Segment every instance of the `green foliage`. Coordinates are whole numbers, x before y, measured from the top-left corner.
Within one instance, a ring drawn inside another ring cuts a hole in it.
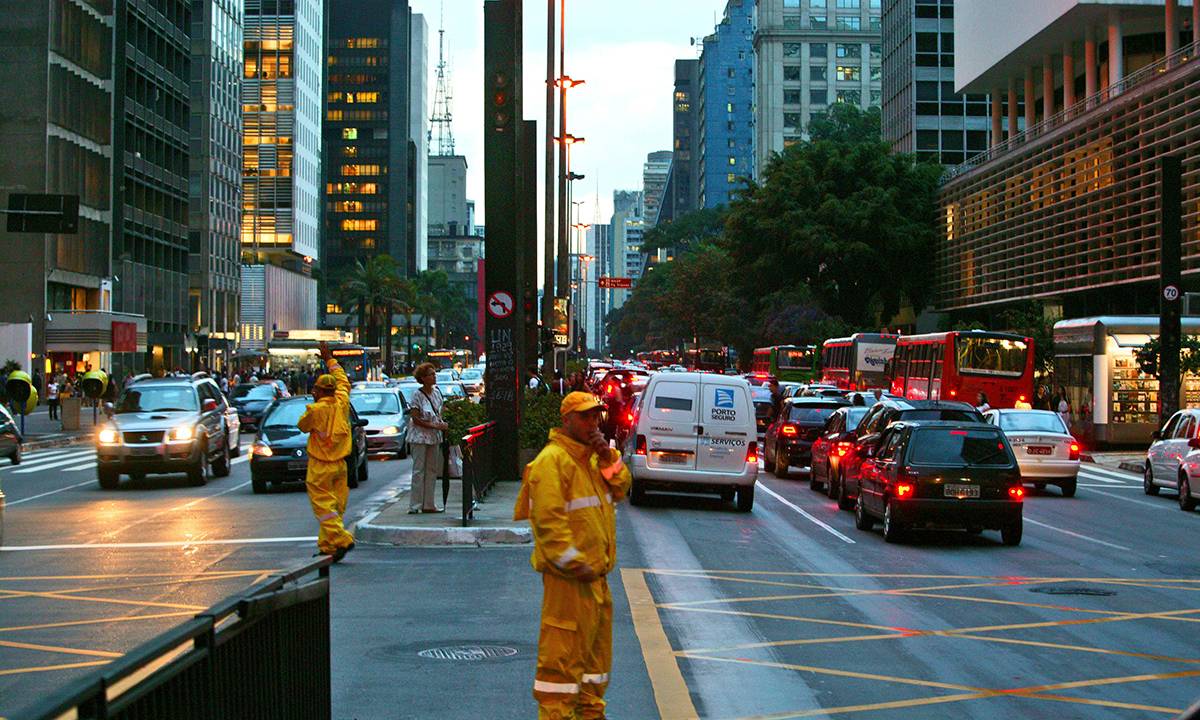
[[[827,141],[861,143],[877,142],[881,137],[881,110],[877,107],[872,107],[864,111],[857,106],[846,103],[837,103],[832,106],[822,115],[814,116],[809,125],[809,136],[814,141]]]
[[[522,408],[522,418],[518,429],[520,449],[540,450],[546,443],[550,429],[562,426],[560,412],[562,397],[554,393],[544,395],[526,395]]]
[[[1053,321],[1047,318],[1042,303],[1035,301],[1025,301],[1005,311],[1000,316],[1003,330],[1028,337],[1034,341],[1034,369],[1037,374],[1046,375],[1053,373],[1055,351],[1054,344]]]
[[[459,445],[469,429],[488,421],[487,411],[485,406],[466,400],[451,400],[446,403],[443,412],[443,418],[449,426],[446,436],[448,441],[451,445]]]
[[[672,221],[655,226],[645,233],[641,250],[646,253],[652,253],[660,248],[674,249],[677,255],[687,251],[700,244],[717,240],[722,234],[728,209],[722,207],[697,210],[682,216]]]
[[[1181,340],[1180,353],[1180,365],[1179,369],[1181,377],[1200,372],[1200,340],[1193,336],[1183,336]],[[1159,378],[1160,369],[1161,343],[1159,338],[1155,337],[1137,350],[1136,357],[1141,371],[1154,377]]]
[[[23,369],[18,361],[11,359],[6,359],[2,367],[0,367],[0,378],[6,380],[11,373]]]

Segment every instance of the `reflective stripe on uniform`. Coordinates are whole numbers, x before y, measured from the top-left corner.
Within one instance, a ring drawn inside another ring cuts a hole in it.
[[[318,521],[324,521],[333,519],[338,517],[338,512],[332,511],[317,517]]]
[[[541,692],[563,694],[579,694],[581,685],[573,683],[556,683],[539,680],[534,680],[534,692]]]
[[[609,682],[609,673],[593,674],[585,674],[582,677],[582,682],[586,684],[601,684]]]
[[[567,503],[565,508],[568,513],[573,511],[590,507],[596,507],[600,506],[600,498],[596,496],[590,496],[586,497],[578,498],[572,500]]]
[[[578,550],[572,545],[567,548],[566,550],[555,563],[558,567],[563,568],[575,558],[581,555],[580,551]]]

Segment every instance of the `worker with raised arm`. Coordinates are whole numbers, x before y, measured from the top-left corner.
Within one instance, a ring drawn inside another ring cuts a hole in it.
[[[326,342],[320,342],[320,354],[328,372],[315,381],[312,393],[315,402],[308,405],[298,424],[299,429],[309,435],[307,445],[308,453],[306,487],[314,515],[319,523],[318,546],[319,554],[332,555],[334,562],[340,561],[354,546],[354,538],[344,527],[343,520],[349,494],[346,458],[350,455],[352,448],[349,393],[351,385],[345,372],[333,356]]]

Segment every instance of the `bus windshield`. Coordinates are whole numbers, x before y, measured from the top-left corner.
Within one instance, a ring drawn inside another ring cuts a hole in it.
[[[812,370],[815,352],[811,349],[805,348],[780,348],[777,364],[780,369]]]
[[[1029,349],[1024,341],[1004,338],[959,336],[956,341],[956,362],[958,370],[963,373],[1018,377],[1024,374]]]

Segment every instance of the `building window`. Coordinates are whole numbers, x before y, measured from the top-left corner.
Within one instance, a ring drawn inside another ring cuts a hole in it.
[[[828,77],[826,65],[812,65],[810,68],[810,81],[819,82],[826,82]]]
[[[793,30],[798,31],[802,29],[802,21],[800,15],[795,14],[784,15],[783,22],[783,26],[785,30]]]
[[[347,164],[340,167],[341,174],[345,176],[360,176],[365,175],[369,176],[381,174],[381,166],[377,164]]]
[[[869,18],[869,27],[870,31],[878,33],[881,32],[881,18],[873,16]]]
[[[870,58],[876,60],[881,59],[882,55],[881,44],[872,44],[869,46]]]
[[[828,25],[827,16],[823,15],[810,15],[809,17],[811,29],[827,29]]]
[[[728,161],[730,166],[736,166],[737,162],[737,158],[733,156],[729,156]]]
[[[810,92],[810,104],[815,105],[825,105],[827,101],[827,91],[824,89],[812,89]]]
[[[881,91],[877,90],[870,90],[870,96],[871,100],[870,105],[873,107],[879,107],[881,104]]]
[[[377,103],[379,99],[379,92],[350,92],[345,94],[345,102],[350,104],[357,103]]]
[[[824,43],[814,43],[809,46],[810,57],[815,58],[826,58],[827,56],[828,45]]]
[[[363,203],[360,201],[339,201],[331,204],[333,212],[346,213],[358,213],[363,212]]]
[[[836,102],[857,105],[861,105],[861,90],[838,90],[836,96]]]
[[[801,51],[802,43],[783,43],[783,56],[786,58],[799,58],[801,55]]]
[[[838,81],[859,82],[860,78],[861,68],[857,66],[850,66],[838,65],[836,68],[836,78]]]
[[[861,18],[858,16],[836,16],[836,29],[842,31],[857,31],[861,30]]]
[[[785,128],[800,128],[802,123],[801,113],[789,113],[785,112],[783,115],[783,123]]]
[[[738,178],[735,173],[727,173],[727,184],[734,184]]]
[[[860,0],[836,0],[836,7],[839,9],[860,9]]]
[[[378,228],[378,219],[343,219],[340,224],[341,231],[376,231]]]
[[[881,81],[881,66],[876,64],[872,64],[870,68],[870,81]]]
[[[784,105],[799,105],[801,102],[801,90],[784,90]]]
[[[726,107],[727,111],[727,113],[733,113],[734,111],[734,107],[733,103],[727,103]]]
[[[342,128],[342,140],[357,140],[358,136],[358,132],[357,128],[352,127]]]
[[[784,81],[794,81],[798,82],[801,81],[801,70],[800,66],[794,65],[784,65]]]
[[[861,46],[858,44],[854,44],[838,43],[836,46],[836,58],[861,58]]]
[[[810,0],[809,4],[810,8],[815,9],[825,9],[827,6],[827,0]]]
[[[380,47],[380,38],[346,38],[343,45],[335,41],[334,47],[344,47],[350,49],[372,49]]]
[[[783,7],[788,8],[799,8],[800,4],[799,0],[784,0]]]

